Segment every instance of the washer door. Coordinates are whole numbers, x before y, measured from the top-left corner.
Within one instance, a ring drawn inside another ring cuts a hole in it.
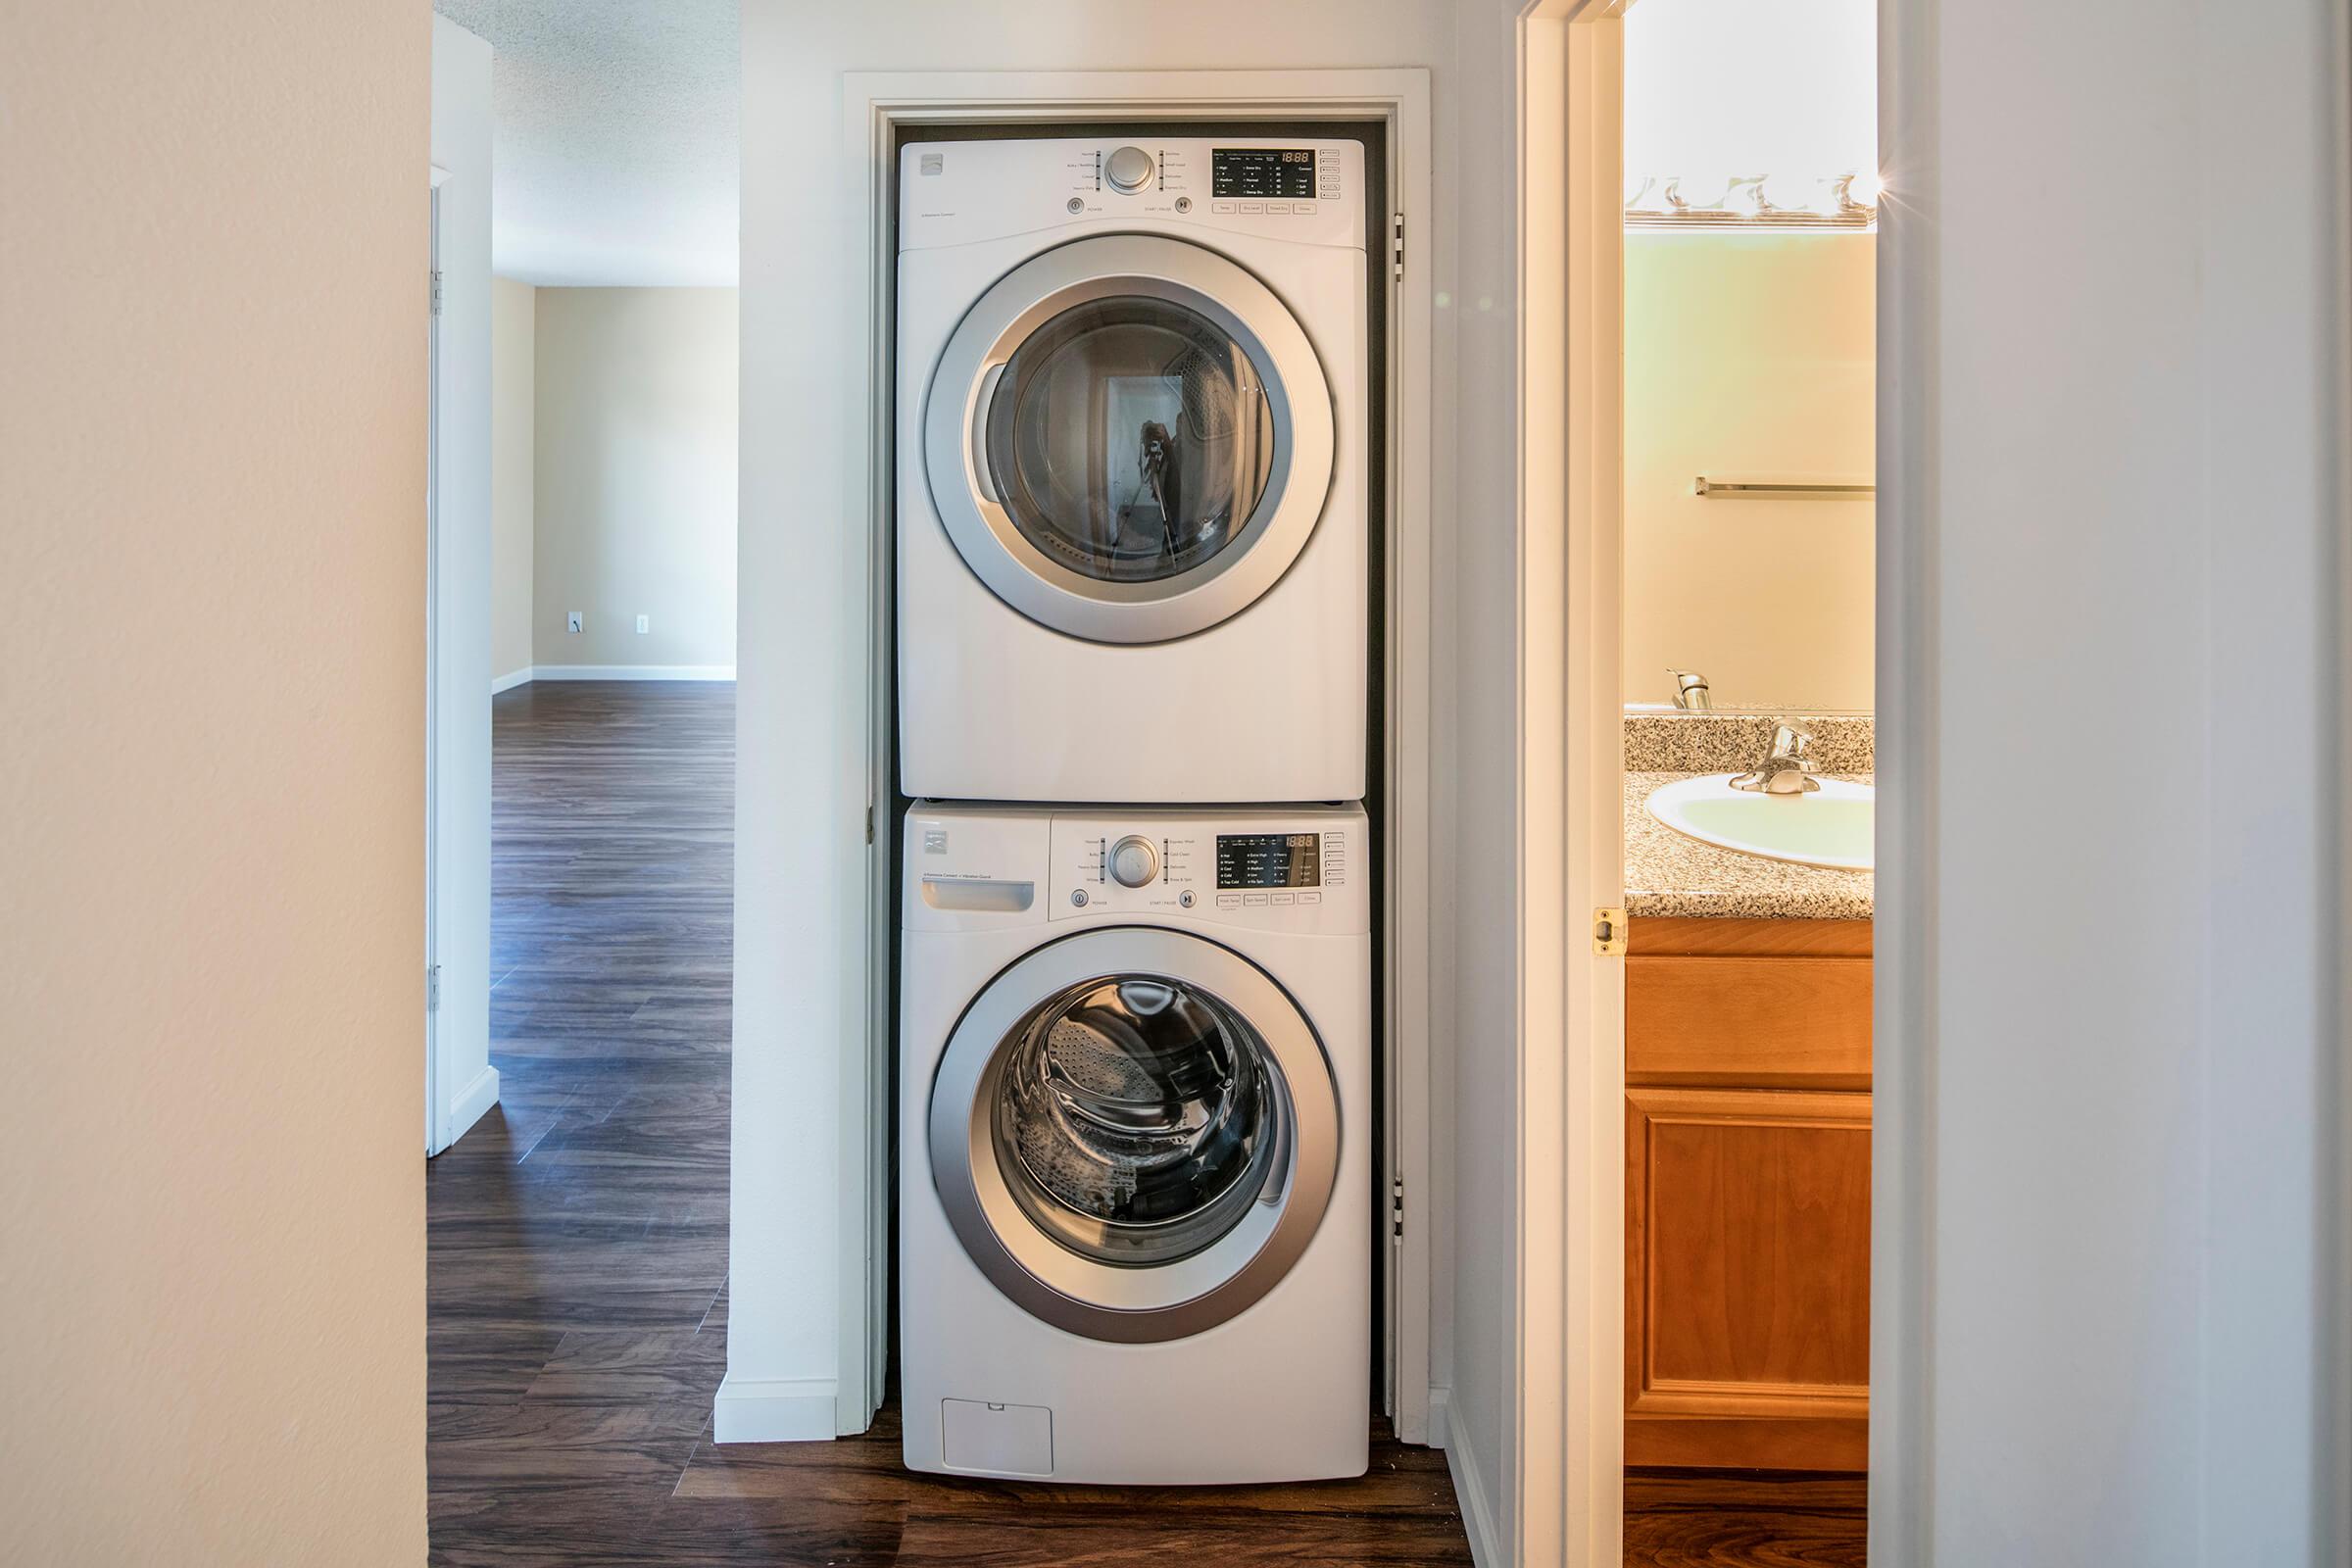
[[[933,1176],[950,1223],[969,1256],[1004,1294],[1040,1319],[1094,1340],[1147,1344],[1194,1335],[1239,1314],[1275,1286],[1304,1250],[1330,1201],[1340,1159],[1340,1109],[1333,1076],[1316,1036],[1288,995],[1261,970],[1226,948],[1178,931],[1129,927],[1093,930],[1033,952],[994,980],[959,1020],[933,1084],[928,1130]]]
[[[1086,238],[1032,258],[998,281],[957,325],[934,374],[925,413],[926,465],[936,509],[965,564],[1004,602],[1049,628],[1101,643],[1151,643],[1189,635],[1241,612],[1271,587],[1298,556],[1322,512],[1335,461],[1331,392],[1305,332],[1271,291],[1237,264],[1193,244],[1154,235]]]

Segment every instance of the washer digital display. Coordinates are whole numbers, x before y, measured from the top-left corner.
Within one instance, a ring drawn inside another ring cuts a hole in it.
[[[1217,197],[1257,197],[1311,200],[1316,197],[1315,154],[1312,149],[1211,149],[1212,194]]]
[[[1319,833],[1309,833],[1219,835],[1216,841],[1216,884],[1218,888],[1250,888],[1320,887]]]

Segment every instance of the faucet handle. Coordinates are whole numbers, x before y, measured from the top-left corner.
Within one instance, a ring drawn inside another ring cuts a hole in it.
[[[1666,672],[1676,680],[1675,703],[1678,709],[1693,711],[1712,711],[1711,697],[1707,678],[1699,672],[1670,667]]]
[[[1808,771],[1814,770],[1816,764],[1805,759],[1804,754],[1807,747],[1814,738],[1811,732],[1788,720],[1782,720],[1777,723],[1770,755],[1773,760],[1791,761]]]

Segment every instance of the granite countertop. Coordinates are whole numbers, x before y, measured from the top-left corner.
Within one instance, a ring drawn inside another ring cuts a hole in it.
[[[1629,771],[1624,775],[1625,903],[1629,915],[1739,918],[1869,919],[1873,912],[1873,873],[1793,864],[1722,849],[1684,836],[1654,819],[1644,808],[1650,793],[1668,782],[1694,775],[1683,772]],[[1833,775],[1871,783],[1869,773]]]

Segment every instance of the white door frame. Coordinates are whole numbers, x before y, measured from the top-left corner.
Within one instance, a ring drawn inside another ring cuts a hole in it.
[[[1518,303],[1523,331],[1518,391],[1519,764],[1522,863],[1562,868],[1560,878],[1523,877],[1519,891],[1521,1007],[1518,1061],[1516,1381],[1502,1489],[1508,1562],[1614,1564],[1621,1559],[1623,1477],[1623,962],[1593,954],[1592,910],[1622,903],[1621,464],[1622,460],[1622,0],[1528,0],[1519,22]]]
[[[891,1036],[892,847],[896,766],[890,706],[894,218],[894,136],[901,126],[937,122],[1250,119],[1386,121],[1390,205],[1413,237],[1434,228],[1430,74],[1421,70],[963,73],[846,73],[844,82],[849,207],[867,249],[853,256],[847,300],[867,323],[868,354],[855,367],[850,402],[867,410],[847,452],[847,514],[865,530],[868,570],[869,850],[867,863],[866,1033],[848,1043],[839,1114],[844,1130],[840,1190],[839,1431],[863,1431],[879,1402],[887,1336]],[[1429,765],[1432,270],[1407,249],[1403,278],[1393,285],[1388,346],[1387,738],[1385,1017],[1392,1168],[1403,1181],[1390,1312],[1396,1347],[1390,1402],[1400,1438],[1429,1440],[1430,954]]]

